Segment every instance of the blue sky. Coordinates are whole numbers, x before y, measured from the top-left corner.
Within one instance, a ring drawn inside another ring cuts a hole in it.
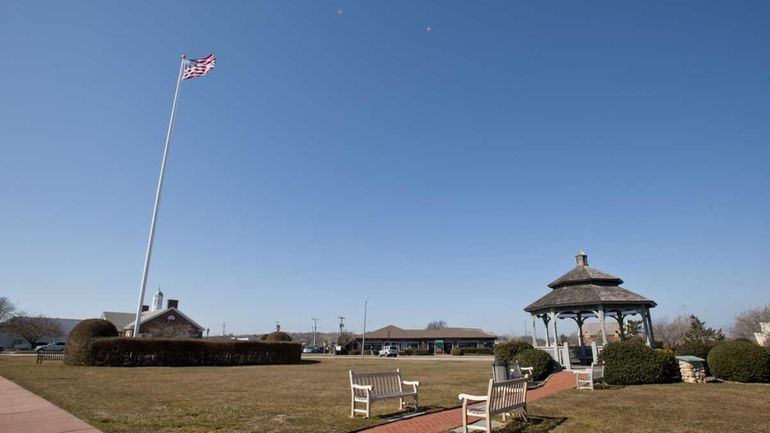
[[[694,312],[713,325],[727,326],[739,310],[770,301],[767,288],[770,194],[768,101],[770,96],[770,5],[766,2],[573,2],[408,2],[322,1],[295,2],[3,2],[0,6],[0,54],[5,61],[0,78],[0,293],[32,313],[79,318],[135,309],[158,169],[180,54],[198,58],[215,51],[218,66],[209,76],[183,83],[146,299],[158,285],[191,316],[215,332],[223,321],[233,332],[265,332],[279,319],[285,330],[307,331],[316,316],[323,330],[336,330],[336,316],[345,315],[350,329],[361,331],[364,300],[370,296],[368,328],[390,324],[420,328],[432,319],[506,334],[523,333],[524,307],[549,291],[546,284],[573,267],[575,251],[585,249],[593,266],[624,278],[626,287],[658,301],[652,317]]]

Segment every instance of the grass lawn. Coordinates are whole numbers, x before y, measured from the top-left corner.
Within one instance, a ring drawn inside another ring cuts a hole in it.
[[[349,419],[348,369],[377,370],[401,368],[406,379],[421,380],[421,406],[432,408],[457,406],[459,392],[484,393],[491,372],[488,361],[477,362],[394,359],[336,359],[298,365],[276,366],[167,368],[118,368],[68,367],[57,361],[35,366],[34,358],[0,357],[0,374],[82,418],[107,433],[230,432],[280,433],[311,432],[345,432],[381,422],[377,419]],[[506,432],[615,432],[619,431],[658,432],[770,432],[767,415],[770,404],[770,385],[713,384],[703,385],[672,384],[615,388],[598,391],[567,391],[530,404],[530,414],[536,418],[532,425],[510,428]],[[375,415],[384,415],[396,410],[397,402],[374,404]]]

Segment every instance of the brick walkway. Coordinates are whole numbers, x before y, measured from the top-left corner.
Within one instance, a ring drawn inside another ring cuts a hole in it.
[[[443,433],[462,425],[462,416],[461,409],[457,408],[407,419],[379,425],[362,431],[360,433]],[[543,387],[528,391],[526,401],[531,402],[567,389],[575,388],[575,374],[567,370],[553,374]]]
[[[0,432],[5,433],[101,433],[100,431],[51,403],[0,376]]]

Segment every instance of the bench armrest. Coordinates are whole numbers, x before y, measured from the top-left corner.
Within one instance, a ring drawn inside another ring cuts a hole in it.
[[[407,385],[411,385],[417,387],[421,386],[419,381],[402,381],[402,384]]]
[[[533,374],[534,368],[532,367],[520,367],[520,370],[527,372],[531,375]]]
[[[364,390],[371,391],[373,390],[373,386],[371,385],[365,385],[351,384],[351,387],[354,389],[359,389]]]
[[[477,401],[485,401],[489,398],[485,395],[486,396],[481,396],[466,394],[463,393],[458,395],[458,399],[460,400]]]

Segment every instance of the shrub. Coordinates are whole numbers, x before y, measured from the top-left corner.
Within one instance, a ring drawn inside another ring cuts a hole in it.
[[[399,353],[399,355],[414,356],[426,356],[433,355],[433,353],[426,349],[407,349]]]
[[[554,371],[555,366],[552,357],[546,352],[542,350],[532,348],[523,350],[514,357],[514,361],[518,363],[521,367],[533,367],[533,380],[543,380]]]
[[[634,340],[610,343],[605,346],[599,356],[600,360],[604,362],[605,366],[604,379],[609,384],[626,385],[664,383],[669,382],[677,376],[678,367],[672,351],[651,349],[642,343]]]
[[[493,349],[484,347],[468,347],[464,348],[453,348],[450,354],[456,356],[471,355],[489,355],[493,354]]]
[[[714,343],[710,343],[694,341],[688,341],[677,347],[675,351],[676,355],[687,355],[694,356],[702,358],[706,361],[708,354],[714,346]]]
[[[730,341],[718,345],[712,349],[708,356],[708,362],[712,375],[721,379],[740,382],[770,382],[770,353],[760,346],[754,343],[745,341]]]
[[[99,338],[93,340],[86,360],[86,365],[107,366],[213,366],[236,365],[283,364],[300,362],[301,352],[301,345],[296,343],[253,341],[148,338]]]
[[[528,343],[519,341],[513,341],[508,343],[500,344],[494,348],[494,352],[495,358],[503,361],[512,362],[515,356],[521,351],[529,349],[534,349],[532,345]]]
[[[266,341],[283,342],[287,342],[292,341],[292,337],[288,334],[284,332],[280,331],[275,331],[268,334],[263,335],[260,340]]]
[[[85,365],[89,356],[92,340],[96,338],[107,337],[116,337],[118,332],[114,325],[109,321],[101,319],[89,319],[79,322],[70,332],[65,346],[64,357],[64,363],[72,365]]]

